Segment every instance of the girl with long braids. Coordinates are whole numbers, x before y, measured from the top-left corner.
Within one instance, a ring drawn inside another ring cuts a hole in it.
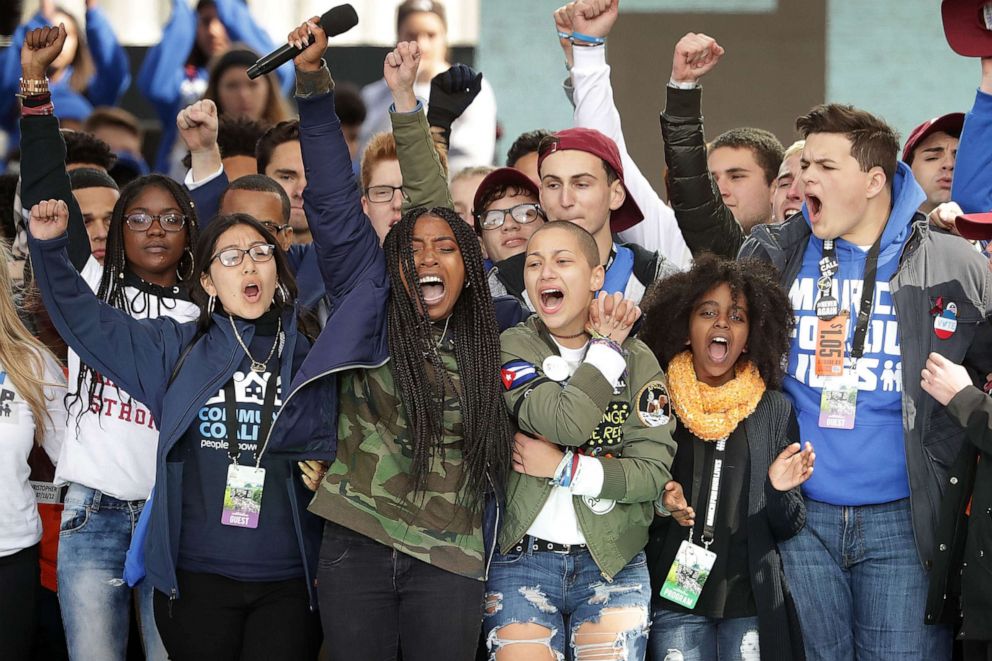
[[[341,356],[341,367],[308,377],[337,383],[337,406],[323,411],[336,416],[336,456],[325,475],[312,475],[320,483],[309,510],[326,519],[318,569],[318,593],[326,646],[332,660],[358,661],[396,657],[398,647],[406,661],[473,658],[479,635],[487,562],[495,520],[485,521],[487,495],[504,481],[510,463],[512,431],[500,398],[498,328],[518,322],[522,308],[514,301],[491,302],[478,241],[470,227],[448,208],[412,209],[388,233],[381,251],[348,167],[349,155],[333,106],[333,82],[322,61],[327,39],[314,18],[289,35],[289,43],[310,44],[296,59],[301,142],[309,183],[304,196],[316,243],[320,251],[332,313],[321,339],[332,332],[332,325],[357,315],[362,320],[363,348],[343,349],[340,334],[332,351]],[[346,272],[332,260],[347,256],[361,261]],[[276,424],[294,424],[294,414],[288,408]],[[295,444],[273,439],[284,451]],[[387,75],[396,71],[387,56]]]
[[[126,655],[132,596],[138,600],[143,643],[149,659],[164,659],[166,655],[152,617],[151,589],[141,587],[135,595],[120,580],[133,529],[153,485],[159,428],[149,408],[73,352],[69,353],[68,415],[66,433],[56,472],[56,484],[68,484],[61,526],[58,569],[59,596],[70,656],[82,658],[121,659]],[[168,178],[153,175],[137,179],[124,188],[113,210],[103,267],[92,257],[82,216],[72,216],[67,255],[91,294],[136,320],[168,317],[181,322],[197,318],[197,307],[189,300],[188,287],[195,272],[192,249],[196,239],[196,215],[185,189]],[[71,199],[70,183],[64,167],[65,146],[42,78],[36,93],[25,96],[22,112],[22,198],[26,209],[47,198]],[[43,71],[59,54],[66,37],[64,28],[39,28],[28,33],[22,53],[26,77],[33,71]]]
[[[798,487],[811,476],[815,457],[810,443],[801,448],[798,424],[788,399],[779,391],[794,320],[791,306],[772,266],[751,260],[729,261],[707,254],[696,259],[691,269],[659,282],[643,300],[647,320],[639,336],[655,353],[668,374],[671,411],[679,422],[674,435],[677,445],[670,482],[666,484],[646,550],[651,577],[653,615],[649,642],[654,658],[676,657],[688,661],[722,661],[748,659],[791,661],[805,658],[802,637],[783,571],[777,544],[795,535],[805,524],[805,508]]]
[[[65,430],[65,379],[60,365],[54,355],[24,327],[15,307],[7,264],[10,258],[7,246],[0,244],[0,399],[0,538],[0,631],[0,647],[6,660],[25,661],[31,658],[36,608],[41,589],[39,578],[39,541],[43,533],[35,495],[29,482],[29,455],[35,446],[42,447],[54,463],[57,459]]]

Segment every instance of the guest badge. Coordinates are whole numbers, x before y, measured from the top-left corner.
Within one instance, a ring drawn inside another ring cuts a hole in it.
[[[265,474],[265,468],[232,464],[228,468],[228,472],[221,523],[225,525],[256,529],[258,525]]]

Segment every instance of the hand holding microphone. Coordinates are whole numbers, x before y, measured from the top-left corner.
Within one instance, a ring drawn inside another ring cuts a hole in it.
[[[351,4],[343,4],[333,8],[320,17],[313,17],[291,33],[287,43],[261,58],[246,71],[250,80],[271,72],[286,62],[294,60],[297,66],[304,70],[316,70],[320,65],[320,60],[327,46],[327,39],[348,31],[358,23],[358,16]],[[321,44],[319,54],[313,60],[313,53],[317,52],[316,43],[311,43],[314,39]],[[309,51],[309,55],[303,56],[305,51]]]

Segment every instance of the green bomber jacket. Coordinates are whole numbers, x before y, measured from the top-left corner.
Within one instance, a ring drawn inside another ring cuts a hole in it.
[[[670,468],[677,445],[672,437],[675,421],[670,405],[666,379],[652,351],[641,341],[630,337],[623,343],[627,364],[627,375],[616,391],[596,366],[583,362],[569,379],[560,383],[545,377],[543,367],[545,359],[558,354],[557,347],[536,315],[501,334],[505,403],[520,430],[598,459],[603,464],[604,484],[598,498],[572,496],[576,515],[590,552],[604,577],[611,580],[646,544],[654,506],[670,476]],[[513,472],[508,480],[506,517],[498,540],[504,554],[524,537],[552,491],[550,480]]]

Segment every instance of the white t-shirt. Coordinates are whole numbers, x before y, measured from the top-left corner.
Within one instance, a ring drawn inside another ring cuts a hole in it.
[[[49,419],[36,421],[29,406],[15,387],[4,367],[0,364],[0,557],[8,556],[38,543],[43,533],[35,494],[29,482],[30,468],[27,460],[33,448],[36,424],[44,424],[43,447],[53,462],[57,460],[65,431],[66,412],[64,407],[65,377],[61,366],[50,355],[44,355],[44,381],[49,386],[43,387]]]
[[[79,356],[70,349],[68,357],[69,367],[69,405],[65,441],[58,461],[55,484],[77,483],[122,500],[141,500],[147,498],[154,483],[158,429],[148,409],[104,377],[101,409],[96,412],[89,410],[79,414],[89,403],[89,380],[83,383],[76,398],[80,361]],[[165,316],[184,322],[196,320],[199,308],[190,301],[160,297],[128,285],[124,292],[131,304],[132,316],[137,319]],[[103,268],[91,257],[81,274],[94,292],[98,289]]]
[[[544,540],[562,544],[585,544],[586,540],[579,526],[574,507],[574,498],[580,496],[598,496],[602,490],[604,475],[601,462],[596,458],[582,455],[580,459],[580,469],[570,487],[554,487],[538,515],[526,533]],[[621,378],[626,365],[624,358],[614,350],[600,345],[595,345],[589,348],[570,349],[562,346],[555,340],[560,356],[567,362],[570,378],[582,362],[587,362],[598,368],[607,380],[616,387]]]

